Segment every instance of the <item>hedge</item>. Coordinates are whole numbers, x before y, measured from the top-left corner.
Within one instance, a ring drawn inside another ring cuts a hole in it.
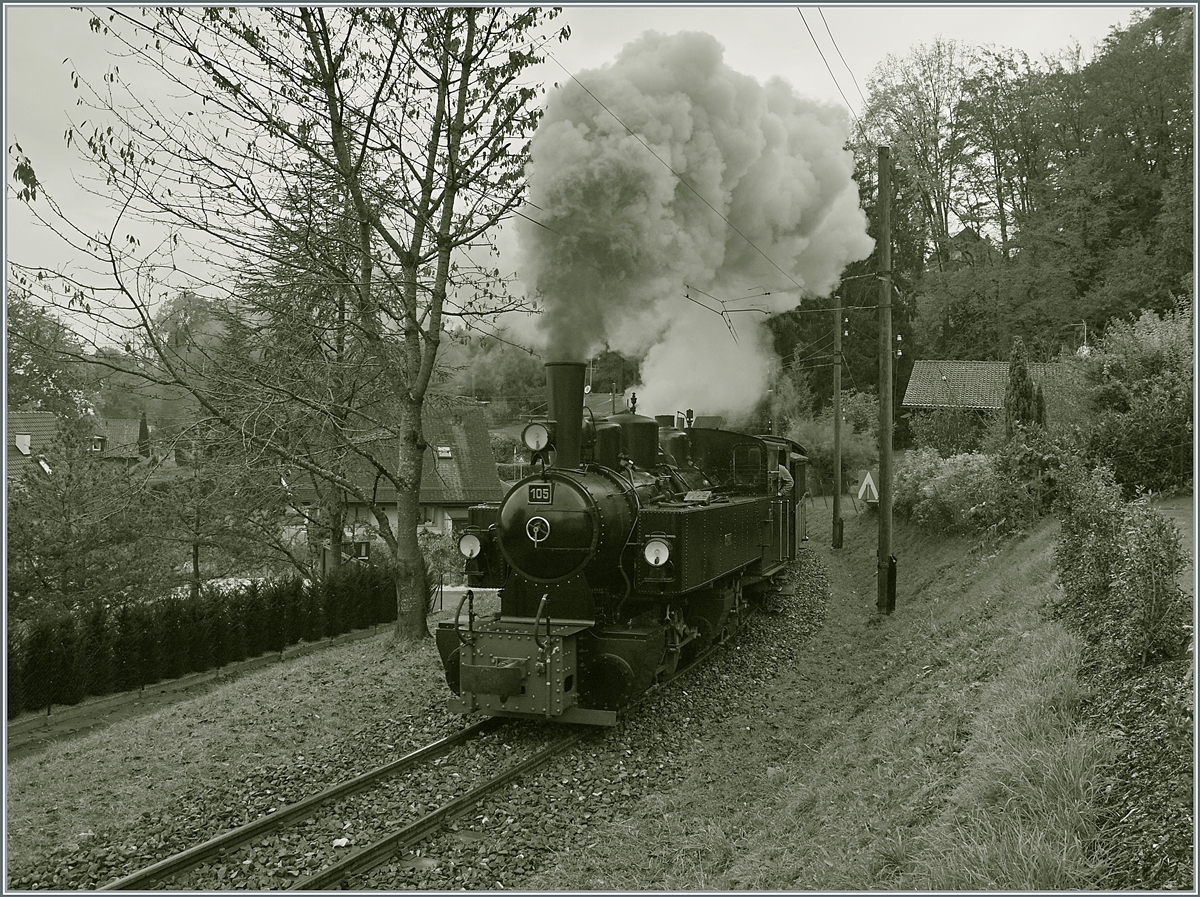
[[[1192,602],[1177,581],[1189,562],[1174,522],[1152,510],[1144,500],[1125,502],[1113,472],[1102,467],[1091,470],[1075,468],[1063,471],[1059,499],[1062,532],[1056,551],[1056,562],[1064,596],[1057,609],[1058,616],[1083,635],[1107,662],[1121,667],[1137,667],[1182,657],[1191,639]]]
[[[33,619],[10,625],[7,640],[7,715],[10,720],[25,711],[79,703],[84,697],[138,689],[162,680],[202,672],[269,652],[277,653],[301,641],[316,641],[377,624],[394,622],[397,614],[394,579],[384,568],[354,564],[315,583],[296,577],[256,580],[233,586],[205,586],[197,596],[175,594],[151,601],[128,601],[112,606],[100,600],[71,614],[58,608]]]

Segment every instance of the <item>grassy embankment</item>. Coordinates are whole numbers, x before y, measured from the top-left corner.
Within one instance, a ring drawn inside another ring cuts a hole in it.
[[[1053,558],[1057,524],[1046,520],[1025,537],[981,553],[970,540],[927,536],[898,525],[893,551],[898,559],[897,609],[889,618],[875,615],[876,518],[847,509],[844,549],[829,550],[830,509],[818,498],[810,511],[811,544],[828,567],[831,593],[826,624],[786,675],[763,686],[775,693],[766,717],[730,721],[727,744],[695,752],[691,777],[673,793],[645,798],[637,814],[610,832],[600,832],[585,857],[573,849],[535,885],[570,889],[1085,889],[1097,887],[1104,869],[1095,839],[1102,765],[1111,755],[1111,743],[1080,724],[1080,641],[1042,614],[1056,588]]]

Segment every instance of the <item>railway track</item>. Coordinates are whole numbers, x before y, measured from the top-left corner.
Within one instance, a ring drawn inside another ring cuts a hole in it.
[[[317,890],[328,889],[354,875],[369,871],[405,849],[418,843],[435,833],[450,821],[468,811],[486,797],[498,791],[515,779],[544,765],[583,739],[589,733],[586,729],[575,727],[547,747],[403,828],[380,839],[319,872],[295,883],[290,890]]]
[[[389,779],[412,772],[465,745],[499,728],[502,720],[487,719],[416,750],[399,759],[296,802],[164,859],[104,886],[100,890],[139,890],[155,887],[193,869],[203,866],[246,844],[261,840],[280,829],[294,825],[355,794],[379,786]]]
[[[235,852],[268,841],[272,834],[286,828],[297,827],[359,793],[384,786],[388,780],[417,773],[447,755],[501,729],[508,721],[489,717],[378,768],[338,784],[152,864],[103,886],[100,890],[121,891],[194,886],[177,880],[193,870],[201,870],[202,890],[213,886],[211,871]],[[553,760],[595,731],[589,726],[560,726],[546,745],[531,752],[527,745],[520,748],[527,756],[443,803],[433,807],[397,828],[390,824],[387,833],[308,874],[290,873],[295,877],[288,890],[326,890],[378,866],[434,834],[492,794]],[[629,712],[659,690],[679,683],[687,672],[702,664],[719,647],[715,645],[681,666],[674,677],[642,695],[623,711]],[[443,768],[457,779],[456,767],[446,764]],[[239,887],[238,881],[228,881],[226,886]],[[285,879],[274,879],[281,888]]]

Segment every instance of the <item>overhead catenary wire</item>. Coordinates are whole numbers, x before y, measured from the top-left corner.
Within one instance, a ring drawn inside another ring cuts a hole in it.
[[[865,108],[867,101],[860,88],[853,71],[848,64],[843,56],[835,38],[825,17],[822,9],[819,6],[817,10],[820,15],[830,39],[839,57],[847,71],[850,75],[859,96]]]
[[[797,11],[822,61],[830,75],[838,92],[847,108],[852,111],[853,107],[848,100],[840,85],[816,39],[806,19],[802,8],[797,7]]]

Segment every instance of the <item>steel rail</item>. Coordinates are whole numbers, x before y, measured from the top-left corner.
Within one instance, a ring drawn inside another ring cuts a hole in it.
[[[398,851],[420,842],[441,829],[450,821],[462,815],[490,794],[522,775],[544,764],[585,737],[591,728],[582,726],[549,747],[506,770],[499,775],[398,830],[349,855],[340,861],[291,885],[289,890],[315,891],[329,889],[353,875],[368,871],[381,865]],[[652,695],[681,681],[684,674],[702,665],[726,643],[715,642],[676,671],[670,679],[652,686],[623,708],[626,712],[647,701]],[[746,624],[744,618],[737,632]]]
[[[222,852],[310,815],[316,807],[329,801],[356,793],[387,777],[398,774],[423,762],[433,759],[497,726],[501,720],[489,718],[429,744],[403,757],[277,810],[162,860],[120,879],[103,886],[98,890],[135,890],[144,889],[189,869]]]
[[[507,769],[500,774],[404,827],[351,854],[327,868],[294,883],[288,890],[321,890],[330,888],[352,875],[371,870],[385,862],[399,850],[423,840],[438,831],[448,822],[465,813],[487,796],[522,775],[547,763],[556,756],[583,739],[589,730],[583,726],[548,747]]]

